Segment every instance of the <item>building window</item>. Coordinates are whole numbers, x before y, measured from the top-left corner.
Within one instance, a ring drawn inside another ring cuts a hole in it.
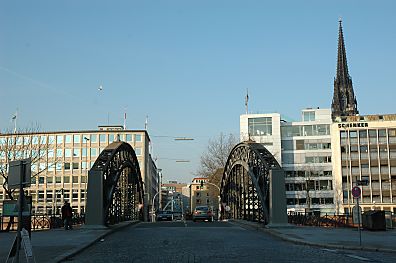
[[[141,156],[142,155],[141,151],[142,152],[140,147],[136,147],[135,150],[135,152],[137,156]]]
[[[313,111],[307,111],[309,112],[304,112],[303,115],[303,121],[315,121],[315,112]]]
[[[57,145],[58,144],[62,144],[63,142],[63,135],[58,135],[56,138]]]
[[[304,140],[296,140],[296,150],[304,150]]]
[[[135,142],[141,142],[142,140],[142,136],[140,134],[136,134],[135,137]]]
[[[132,134],[127,134],[125,135],[125,139],[127,142],[131,142],[132,140]]]
[[[101,143],[105,143],[106,141],[106,135],[104,134],[100,134],[99,138],[100,142]]]
[[[74,134],[73,139],[74,144],[77,144],[81,142],[81,136],[79,135],[75,135]]]
[[[65,138],[65,143],[71,143],[72,141],[72,136],[70,135],[66,135]]]
[[[65,149],[65,157],[71,157],[71,149]]]
[[[249,118],[248,121],[248,129],[249,135],[256,136],[265,136],[272,135],[272,118],[270,117],[263,117],[259,118]]]
[[[73,157],[79,157],[80,153],[80,150],[78,149],[73,149]]]
[[[92,157],[97,156],[97,149],[95,148],[91,148],[90,151],[90,156]]]
[[[96,134],[92,134],[91,136],[90,134],[90,139],[91,143],[96,143],[97,141],[97,135]]]

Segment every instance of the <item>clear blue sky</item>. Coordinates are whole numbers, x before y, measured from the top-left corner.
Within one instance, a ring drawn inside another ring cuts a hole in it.
[[[163,169],[165,180],[189,181],[198,167],[200,154],[205,150],[208,140],[222,133],[239,134],[239,116],[245,112],[244,99],[248,87],[250,96],[249,107],[251,112],[280,112],[291,119],[299,120],[301,108],[312,107],[330,108],[336,64],[338,29],[338,19],[342,16],[349,69],[361,114],[395,113],[396,39],[396,1],[213,1],[166,0],[162,1],[22,1],[0,0],[0,132],[12,127],[11,117],[19,108],[18,127],[25,128],[39,122],[43,131],[95,129],[101,124],[122,124],[125,107],[128,118],[127,125],[129,129],[144,129],[145,115],[149,116],[149,133],[152,139],[154,157],[158,158],[157,166]],[[172,137],[191,136],[195,141],[175,142]],[[173,159],[188,159],[191,163],[176,163]],[[99,85],[103,85],[103,92],[98,91]]]

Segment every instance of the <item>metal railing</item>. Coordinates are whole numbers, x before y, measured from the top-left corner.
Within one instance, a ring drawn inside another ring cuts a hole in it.
[[[316,214],[304,213],[290,212],[288,215],[288,222],[291,224],[307,226],[328,227],[355,227],[352,216],[348,215],[331,215],[325,214],[324,216],[314,215]]]
[[[60,215],[44,214],[32,214],[30,218],[28,217],[23,217],[24,223],[28,225],[30,220],[31,231],[35,231],[48,229],[61,228],[64,224],[62,219]],[[0,232],[9,231],[16,231],[18,223],[18,218],[14,216],[12,220],[10,216],[0,216]],[[85,215],[75,214],[72,219],[72,224],[73,226],[84,224],[85,219]]]
[[[288,223],[298,225],[306,226],[327,227],[358,227],[358,224],[353,223],[353,217],[347,214],[345,215],[337,215],[333,214],[333,215],[326,214],[321,216],[309,213],[288,212]],[[396,214],[391,212],[386,211],[385,216],[386,228],[391,229],[396,227]]]

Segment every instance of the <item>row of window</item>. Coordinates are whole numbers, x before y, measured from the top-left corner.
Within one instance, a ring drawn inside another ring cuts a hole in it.
[[[310,198],[310,204],[313,205],[319,205],[330,204],[334,204],[334,202],[333,198]],[[306,198],[287,198],[287,205],[307,205],[307,201]]]
[[[294,145],[294,141],[292,140],[282,140],[281,143],[282,150],[322,150],[331,149],[331,143],[329,142],[307,142],[304,140],[296,140],[296,145]]]
[[[16,135],[16,137],[12,136],[0,137],[0,145],[25,145],[52,144],[68,144],[73,143],[75,144],[96,143],[99,141],[101,143],[109,143],[118,140],[129,142],[135,141],[136,142],[142,142],[142,134],[134,134],[134,141],[133,138],[133,134],[93,134],[87,135],[73,134],[63,134],[61,135],[53,135],[31,136],[20,136]]]
[[[301,191],[312,190],[316,191],[325,190],[333,190],[333,187],[332,180],[307,180],[306,182],[296,183],[286,183],[286,191]]]
[[[331,163],[331,156],[313,156],[311,157],[305,157],[305,163]]]
[[[38,158],[59,158],[63,157],[67,158],[76,157],[87,157],[87,155],[94,157],[98,156],[98,153],[103,151],[105,148],[75,148],[69,149],[71,148],[64,148],[66,149],[61,148],[61,149],[36,150],[22,151],[14,150],[16,151],[7,151],[8,159],[20,159],[30,157],[37,159]],[[142,156],[142,151],[141,147],[135,147],[134,149],[136,156]],[[6,151],[0,151],[0,158],[6,158]]]
[[[370,138],[385,137],[387,136],[387,132],[389,137],[396,137],[396,129],[370,129],[366,130],[360,130],[340,131],[340,137],[343,138],[347,138],[349,134],[349,138]]]
[[[267,136],[272,135],[272,118],[270,117],[262,117],[258,118],[249,118],[248,121],[248,129],[249,135],[254,136]]]
[[[307,171],[301,170],[303,171],[285,171],[286,177],[317,177],[321,176],[330,177],[332,176],[332,171]]]
[[[33,185],[37,183],[40,185],[47,184],[51,184],[55,183],[60,184],[63,182],[64,183],[79,183],[79,178],[81,178],[80,181],[81,179],[80,183],[86,183],[87,181],[86,176],[71,176],[65,175],[67,176],[49,176],[45,177],[41,176],[37,178],[36,177],[32,177],[31,180],[31,184]]]
[[[281,136],[284,137],[305,136],[313,136],[326,135],[330,135],[330,125],[328,124],[320,124],[316,125],[303,125],[285,126],[281,126]]]

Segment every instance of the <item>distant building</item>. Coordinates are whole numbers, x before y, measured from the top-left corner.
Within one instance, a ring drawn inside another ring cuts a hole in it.
[[[218,197],[210,193],[209,189],[210,187],[209,182],[209,178],[203,177],[196,177],[195,179],[194,177],[190,186],[191,192],[191,213],[193,212],[196,206],[206,205],[210,207],[215,212],[217,212],[219,206],[219,202]]]
[[[149,153],[150,138],[146,130],[124,130],[122,126],[99,126],[99,130],[74,131],[40,132],[13,134],[0,134],[0,168],[4,170],[8,160],[19,159],[23,158],[23,154],[19,149],[31,149],[40,155],[40,159],[32,164],[32,174],[39,174],[32,178],[31,185],[27,190],[28,194],[32,196],[33,204],[32,210],[36,213],[44,213],[51,214],[59,210],[65,200],[69,201],[75,213],[84,213],[88,171],[102,151],[111,143],[115,141],[124,141],[130,144],[136,153],[145,187],[146,198],[150,201],[159,188],[159,182],[157,169]],[[2,201],[7,198],[4,189],[0,187],[0,209],[1,211]],[[4,183],[2,177],[0,177],[0,184]],[[13,148],[6,146],[12,144]]]

